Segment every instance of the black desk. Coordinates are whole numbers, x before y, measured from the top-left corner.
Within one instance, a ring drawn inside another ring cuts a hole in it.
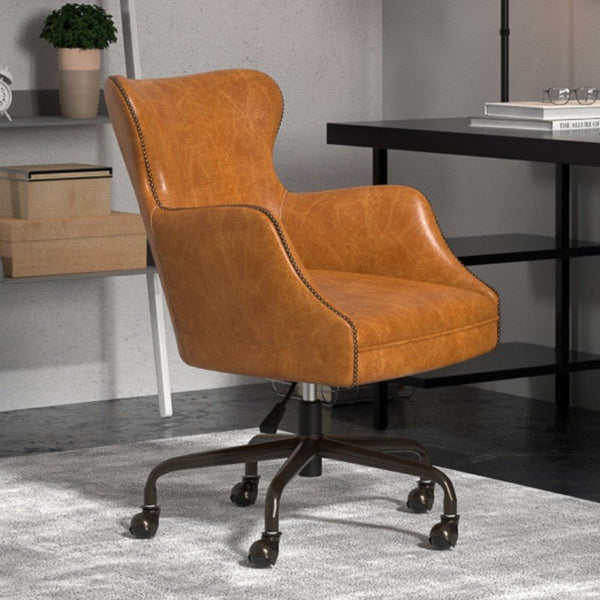
[[[571,239],[570,165],[600,166],[600,131],[550,132],[470,127],[468,118],[332,123],[327,124],[327,143],[373,148],[373,184],[387,184],[387,149],[555,163],[555,237],[509,234],[448,239],[449,245],[465,265],[474,265],[552,259],[556,260],[555,329],[555,346],[551,348],[519,342],[502,344],[490,354],[450,367],[405,378],[406,383],[419,387],[432,387],[553,374],[555,378],[555,402],[561,411],[569,405],[570,372],[600,368],[600,357],[570,350],[570,259],[581,256],[600,255],[600,242],[589,242]],[[379,386],[373,425],[378,429],[385,429],[387,422],[386,383]]]

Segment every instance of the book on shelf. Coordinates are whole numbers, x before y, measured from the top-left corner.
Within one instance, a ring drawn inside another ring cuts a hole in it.
[[[545,119],[531,119],[504,117],[470,117],[470,126],[478,127],[547,131],[575,131],[587,129],[600,129],[600,118],[558,119],[549,120]]]
[[[98,215],[110,215],[111,202],[112,167],[91,164],[73,163],[21,165],[0,166],[0,217],[12,219],[46,219],[69,218]]]
[[[0,178],[14,179],[28,181],[40,180],[63,179],[104,177],[112,177],[112,167],[91,164],[75,163],[63,163],[59,164],[20,165],[12,166],[0,166]]]
[[[518,101],[520,102],[489,102],[485,103],[484,115],[488,117],[500,117],[545,120],[576,119],[600,119],[600,102],[592,104],[584,105],[572,101],[562,105],[553,104],[548,102]]]

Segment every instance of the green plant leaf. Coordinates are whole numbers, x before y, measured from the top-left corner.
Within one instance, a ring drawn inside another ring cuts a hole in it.
[[[53,46],[59,48],[105,49],[117,40],[117,30],[114,24],[113,17],[98,5],[73,3],[68,3],[49,14],[45,20],[40,36]]]

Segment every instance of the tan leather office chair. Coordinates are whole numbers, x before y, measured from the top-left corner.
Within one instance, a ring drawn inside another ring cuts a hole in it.
[[[352,386],[396,378],[465,360],[495,348],[498,330],[498,301],[497,294],[466,270],[448,249],[427,200],[416,190],[400,186],[361,187],[300,194],[287,191],[278,178],[272,162],[273,144],[282,119],[283,101],[279,88],[269,76],[253,70],[228,70],[195,75],[151,80],[130,80],[116,75],[105,83],[105,96],[113,126],[135,190],[172,319],[181,356],[188,364],[208,369],[302,383],[299,435],[257,435],[248,445],[170,459],[153,468],[145,485],[143,511],[133,518],[130,531],[137,537],[153,537],[158,527],[156,480],[174,470],[245,462],[245,477],[232,489],[231,500],[242,507],[256,502],[259,460],[286,459],[266,492],[264,534],[250,547],[249,560],[258,567],[274,565],[279,549],[279,501],[283,488],[296,474],[319,475],[322,457],[419,476],[418,486],[408,496],[408,506],[418,513],[432,508],[434,482],[444,492],[442,520],[431,529],[430,542],[441,550],[455,545],[458,533],[457,502],[451,481],[432,465],[425,449],[415,441],[385,437],[322,435],[320,405],[315,396],[315,385]],[[414,460],[389,453],[402,452],[414,455]]]

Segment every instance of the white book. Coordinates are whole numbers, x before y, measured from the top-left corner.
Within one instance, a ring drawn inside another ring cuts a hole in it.
[[[600,129],[600,118],[570,119],[540,120],[542,119],[522,119],[506,117],[471,117],[470,122],[471,126],[479,127],[528,130],[549,131],[574,131],[586,129]]]
[[[557,105],[547,102],[543,102],[522,101],[520,102],[489,102],[485,104],[484,116],[495,117],[521,118],[528,119],[545,120],[595,118],[600,118],[600,102],[588,105],[583,105],[573,101],[563,105]]]

